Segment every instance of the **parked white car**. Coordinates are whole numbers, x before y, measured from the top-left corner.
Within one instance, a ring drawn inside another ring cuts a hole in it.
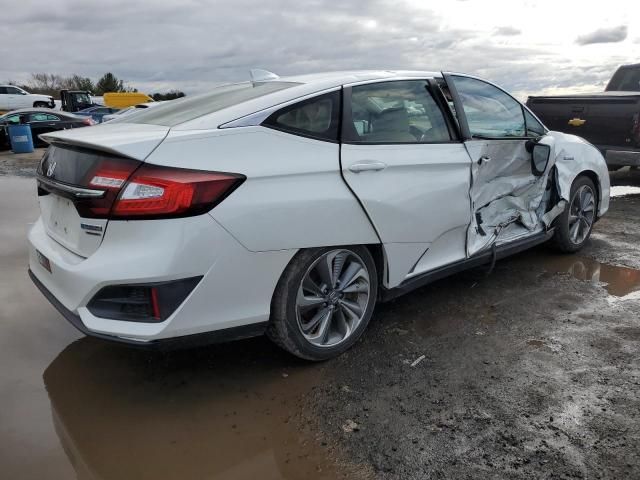
[[[53,97],[45,95],[32,94],[14,85],[0,85],[0,111],[8,111],[25,108],[55,108],[55,103]]]
[[[264,333],[288,351],[305,359],[324,360],[346,351],[362,335],[378,303],[463,269],[487,263],[551,239],[562,252],[578,251],[588,239],[594,222],[608,210],[610,185],[606,164],[596,148],[576,136],[548,131],[530,111],[502,89],[482,79],[453,73],[388,71],[319,74],[224,85],[203,96],[185,98],[93,128],[47,134],[42,137],[51,144],[37,172],[41,216],[29,232],[31,277],[44,294],[71,323],[88,335],[138,345],[155,345],[245,337]]]

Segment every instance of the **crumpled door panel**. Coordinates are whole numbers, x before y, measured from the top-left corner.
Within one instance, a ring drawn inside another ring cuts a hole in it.
[[[471,256],[497,243],[505,242],[541,231],[544,226],[541,220],[550,197],[550,192],[545,192],[549,173],[555,161],[553,150],[553,138],[547,136],[540,142],[548,144],[552,147],[551,157],[543,176],[536,177],[531,172],[531,154],[526,151],[524,140],[472,140],[465,143],[472,160],[472,184],[470,192],[472,212],[472,217],[467,236],[467,255]]]

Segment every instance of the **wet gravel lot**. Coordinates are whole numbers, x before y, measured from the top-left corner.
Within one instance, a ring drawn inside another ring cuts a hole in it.
[[[43,479],[207,478],[211,479],[408,478],[640,478],[640,255],[640,196],[614,197],[610,213],[596,227],[591,243],[580,255],[560,256],[544,246],[497,263],[490,276],[481,268],[456,275],[381,306],[362,341],[346,355],[324,364],[309,364],[292,358],[261,338],[193,350],[161,354],[132,350],[81,337],[41,296],[26,275],[26,231],[38,215],[34,181],[26,164],[18,160],[21,176],[5,165],[0,171],[0,466],[3,479]],[[613,174],[615,184],[640,186],[640,174],[628,171]]]

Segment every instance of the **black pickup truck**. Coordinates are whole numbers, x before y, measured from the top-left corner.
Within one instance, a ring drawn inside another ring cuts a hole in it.
[[[527,105],[542,121],[549,129],[579,135],[600,149],[611,171],[624,166],[640,167],[640,64],[620,66],[609,82],[604,92],[558,96],[530,96],[527,101]]]

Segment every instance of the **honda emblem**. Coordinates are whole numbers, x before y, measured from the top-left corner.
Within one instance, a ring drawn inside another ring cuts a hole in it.
[[[50,163],[47,169],[46,174],[47,177],[51,177],[54,173],[56,166],[57,165],[55,161]]]

